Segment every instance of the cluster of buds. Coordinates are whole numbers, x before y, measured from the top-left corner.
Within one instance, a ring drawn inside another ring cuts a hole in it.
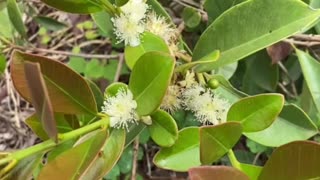
[[[171,113],[179,109],[183,109],[192,112],[195,116],[197,120],[203,124],[212,124],[214,125],[222,123],[226,121],[227,112],[230,106],[228,102],[217,94],[214,93],[212,89],[203,86],[196,82],[194,77],[194,73],[188,71],[185,80],[179,82],[179,85],[174,85],[169,87],[162,103],[161,108]]]

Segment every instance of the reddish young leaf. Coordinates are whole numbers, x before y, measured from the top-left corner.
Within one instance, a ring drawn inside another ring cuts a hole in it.
[[[43,77],[42,77],[39,63],[26,62],[24,65],[26,81],[30,94],[31,98],[31,101],[36,110],[37,115],[41,121],[43,128],[47,134],[50,138],[57,142],[57,129],[53,111],[47,88],[44,81]]]
[[[280,147],[274,151],[270,158],[263,169],[259,177],[259,180],[269,180],[298,179],[319,179],[320,175],[320,144],[314,142],[308,141],[297,141],[285,145]]]
[[[96,102],[95,101],[94,96],[85,79],[72,70],[68,67],[62,63],[48,58],[25,53],[18,51],[14,51],[11,60],[11,74],[14,86],[17,90],[27,101],[31,102],[31,94],[27,86],[27,80],[25,76],[25,69],[24,64],[27,62],[35,62],[39,63],[41,68],[41,72],[48,90],[48,93],[51,100],[54,112],[60,112],[68,114],[81,114],[85,113],[96,114],[97,112]]]
[[[88,168],[99,154],[107,138],[108,134],[106,130],[101,130],[91,137],[85,141],[71,149],[64,152],[56,158],[48,163],[48,164],[44,166],[37,179],[42,180],[55,180],[59,179],[64,180],[64,179],[69,180],[74,180],[78,179],[86,172]]]
[[[249,180],[249,176],[248,178],[245,174],[238,170],[234,168],[225,166],[203,166],[201,167],[197,167],[189,169],[189,172],[190,180],[211,180],[215,179],[220,180]]]
[[[288,56],[289,56],[293,49],[291,45],[289,43],[283,42],[279,42],[273,45],[268,47],[267,50],[269,56],[270,56],[272,60],[272,64],[274,64],[278,63],[278,62],[283,60]]]

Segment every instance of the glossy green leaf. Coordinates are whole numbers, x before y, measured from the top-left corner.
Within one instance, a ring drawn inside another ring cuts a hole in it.
[[[294,105],[285,105],[282,111],[276,121],[268,128],[264,130],[259,132],[249,133],[244,133],[244,135],[254,141],[266,146],[277,147],[289,143],[293,141],[302,140],[306,140],[318,133],[317,127],[313,123],[307,115],[301,109]]]
[[[166,169],[177,171],[186,171],[192,167],[196,167],[201,165],[200,159],[200,155],[199,132],[199,128],[195,127],[189,127],[191,128],[186,128],[184,129],[179,132],[178,139],[174,145],[168,148],[162,148],[155,156],[153,160],[156,165],[161,168]]]
[[[152,123],[150,126],[147,126],[151,136],[152,140],[157,144],[162,147],[169,147],[173,145],[177,139],[178,137],[178,130],[177,125],[174,119],[167,112],[160,110],[157,111],[151,115]]]
[[[146,128],[146,125],[142,123],[137,124],[139,125],[133,124],[129,127],[127,134],[126,132],[126,138],[125,147],[129,147],[127,146],[129,145],[133,142],[135,138],[139,136],[142,131]]]
[[[98,3],[93,3],[96,1],[88,0],[40,0],[50,6],[51,6],[60,10],[72,13],[76,13],[87,14],[101,11],[103,10],[100,4]]]
[[[21,36],[25,38],[27,37],[27,32],[24,23],[22,19],[22,16],[17,4],[16,0],[7,0],[7,9],[10,20],[12,24],[17,31]]]
[[[204,7],[208,14],[208,18],[209,24],[211,23],[220,16],[220,15],[233,6],[234,6],[240,3],[246,1],[244,0],[223,0],[225,1],[217,0],[205,0]]]
[[[120,88],[121,89],[128,89],[128,86],[126,84],[117,82],[115,83],[113,83],[107,87],[104,93],[104,97],[106,98],[109,97],[116,96]]]
[[[35,115],[33,115],[28,118],[27,118],[25,122],[40,139],[43,140],[43,141],[48,139],[48,135],[47,134],[44,130],[42,126],[41,122],[37,116]],[[72,126],[68,123],[64,115],[59,113],[55,113],[54,116],[55,122],[56,120],[56,125],[58,133],[65,133],[73,130]]]
[[[49,17],[43,16],[37,16],[33,18],[35,19],[34,20],[40,25],[48,30],[57,31],[61,30],[67,27],[67,25],[63,23]]]
[[[38,179],[41,180],[48,180],[65,179],[72,180],[79,179],[80,176],[86,172],[87,169],[96,157],[97,157],[105,142],[107,137],[106,131],[102,130],[84,142],[67,151],[66,151],[56,158],[44,166],[44,167],[40,173]]]
[[[167,45],[163,39],[161,38],[160,37],[148,32],[145,32],[142,36],[140,45],[139,45],[135,47],[127,46],[125,48],[125,59],[126,63],[130,69],[133,69],[134,66],[141,56],[145,54],[147,52],[155,51],[159,51],[170,54],[170,51]]]
[[[302,70],[305,80],[309,89],[314,102],[318,111],[319,113],[320,111],[320,76],[319,78],[320,70],[320,63],[311,56],[308,54],[300,50],[296,49],[296,54],[297,52],[298,57]]]
[[[251,165],[252,164],[246,164],[240,163],[240,167],[242,172],[246,174],[250,179],[251,180],[258,180],[258,178],[261,172],[263,167]]]
[[[147,52],[137,61],[132,71],[129,84],[129,88],[132,92],[135,99],[137,103],[137,111],[138,115],[142,116],[149,115],[153,112],[159,107],[164,96],[171,79],[175,62],[170,55],[159,52]]]
[[[215,126],[205,126],[200,128],[200,157],[202,164],[207,164],[209,165],[218,160],[230,150],[237,143],[240,138],[242,134],[242,127],[240,123],[230,122],[231,123],[226,123]]]
[[[181,16],[184,21],[185,25],[190,28],[195,28],[200,24],[201,20],[201,14],[197,11],[199,10],[189,7],[185,7],[183,11]]]
[[[106,12],[104,11],[100,11],[102,12],[98,12],[91,14],[92,19],[94,20],[96,24],[106,37],[112,37],[113,35],[113,24],[111,20],[111,16]]]
[[[269,160],[268,160],[259,177],[259,180],[282,179],[320,179],[320,173],[319,169],[320,165],[320,144],[309,141],[297,141],[299,142],[294,142],[280,147],[274,151]]]
[[[125,142],[125,134],[126,134],[125,130],[120,130],[114,129],[111,133],[104,146],[103,151],[95,160],[88,170],[87,169],[86,173],[80,178],[84,180],[89,179],[100,179],[106,175],[114,167],[121,155],[122,154]]]
[[[302,32],[311,26],[318,18],[320,14],[320,10],[313,10],[299,0],[251,0],[240,4],[231,8],[214,21],[202,35],[194,49],[193,60],[199,60],[200,58],[217,49],[221,51],[221,58],[217,61],[209,65],[199,66],[197,70],[200,71],[208,71],[237,61],[253,53],[279,41],[296,33]],[[289,8],[293,11],[288,11]],[[223,38],[220,37],[223,33]]]
[[[244,98],[232,105],[228,112],[227,117],[228,121],[236,121],[241,123],[243,127],[243,132],[256,132],[265,129],[271,125],[281,111],[284,103],[284,99],[283,95],[279,94],[263,94]]]
[[[195,61],[183,64],[175,68],[175,72],[182,72],[188,70],[197,66],[198,65],[204,64],[208,64],[210,63],[218,60],[220,56],[220,52],[218,51],[214,51],[210,53],[206,56],[202,58],[200,59],[202,60],[196,61]]]
[[[309,3],[311,7],[316,9],[320,8],[320,1],[316,0],[310,0],[310,3]],[[315,29],[319,35],[320,33],[320,23],[317,23],[316,27],[315,25]]]
[[[28,179],[32,177],[32,173],[39,163],[41,163],[42,158],[43,154],[34,154],[19,161],[11,171],[3,177],[0,176],[1,179],[6,180],[24,180]]]
[[[126,4],[128,1],[129,0],[115,0],[115,4],[118,6],[122,6]]]
[[[57,142],[58,141],[57,136],[58,133],[52,105],[51,100],[48,93],[47,87],[41,73],[40,64],[38,63],[26,62],[24,65],[26,82],[30,93],[32,105],[33,105],[36,111],[36,113],[40,120],[43,128],[47,135],[52,139]]]
[[[45,83],[47,87],[54,111],[59,112],[71,114],[76,113],[78,114],[83,113],[97,114],[97,106],[92,92],[85,79],[82,78],[82,77],[62,63],[45,57],[33,55],[25,53],[18,51],[14,51],[11,61],[11,74],[13,81],[13,83],[18,92],[28,101],[31,102],[31,96],[27,86],[27,81],[25,77],[25,70],[24,65],[26,62],[30,62],[39,63],[41,68],[42,76],[44,77]]]
[[[221,180],[249,180],[249,176],[248,178],[245,174],[238,170],[234,168],[225,166],[200,166],[202,167],[197,167],[189,169],[189,172],[190,180],[210,180],[214,179]]]

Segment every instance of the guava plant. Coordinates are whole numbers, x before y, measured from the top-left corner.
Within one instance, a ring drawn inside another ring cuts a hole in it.
[[[207,0],[204,5],[208,15],[208,25],[196,43],[194,49],[189,48],[182,35],[160,3],[155,0],[42,0],[42,2],[60,10],[71,13],[90,14],[102,31],[112,31],[117,43],[125,43],[124,53],[125,61],[131,72],[128,84],[116,82],[108,86],[103,93],[90,80],[86,79],[62,63],[49,58],[16,50],[11,54],[10,71],[14,86],[21,96],[35,107],[36,113],[25,121],[43,142],[28,148],[13,152],[0,153],[0,178],[5,179],[25,179],[32,176],[36,179],[100,179],[110,172],[119,159],[124,149],[133,142],[144,129],[148,130],[152,139],[160,148],[153,160],[156,167],[181,172],[189,172],[190,179],[314,179],[320,178],[320,147],[318,143],[307,140],[318,134],[320,103],[320,63],[308,53],[292,45],[302,70],[305,86],[308,90],[308,96],[298,96],[309,100],[313,109],[312,114],[299,104],[290,103],[281,93],[259,93],[252,95],[242,92],[232,86],[227,76],[222,73],[228,66],[244,60],[248,61],[255,55],[262,58],[251,66],[253,72],[261,64],[266,53],[264,49],[295,34],[303,33],[317,25],[320,14],[320,10],[313,9],[301,0],[259,0],[223,1]],[[264,146],[276,148],[264,166],[240,163],[232,150],[243,136]],[[247,81],[243,86],[249,87],[253,84],[271,92],[277,84],[268,81],[269,75]],[[193,27],[194,23],[201,20],[198,12],[191,8],[183,13],[186,26]],[[177,118],[177,113],[188,113],[194,118],[192,126],[182,125],[186,117]],[[7,5],[12,18],[18,10],[14,0],[8,0]],[[227,154],[232,166],[223,166],[213,165]],[[15,27],[22,37],[26,34],[19,19],[14,22]],[[7,39],[1,38],[4,44],[11,44]],[[276,68],[276,79],[279,74]],[[225,5],[218,8],[219,3]]]

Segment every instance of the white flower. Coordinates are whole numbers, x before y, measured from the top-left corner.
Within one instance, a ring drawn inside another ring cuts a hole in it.
[[[206,89],[199,85],[195,85],[190,88],[187,88],[183,94],[184,104],[185,109],[188,110],[192,111],[197,119],[197,120],[203,124],[212,124],[214,125],[219,124],[226,121],[227,111],[229,107],[229,105],[227,101],[221,98],[217,95],[213,93],[211,89]]]
[[[124,41],[126,46],[127,45],[135,47],[133,46],[138,46],[140,43],[140,38],[141,34],[145,31],[145,23],[144,21],[145,19],[148,6],[143,0],[130,0],[130,1],[120,8],[122,12],[119,16],[116,17],[111,19],[113,23],[114,27],[115,35],[117,36],[118,42],[120,42]]]
[[[176,85],[171,85],[173,86],[169,86],[168,88],[165,96],[160,107],[162,109],[169,112],[170,113],[172,113],[181,108],[181,104],[182,102],[180,98],[181,94],[180,89],[180,87]]]
[[[131,21],[130,18],[129,18],[123,14],[122,13],[119,17],[113,18],[112,19],[115,29],[114,28],[116,37],[117,35],[118,42],[120,42],[124,41],[126,46],[127,45],[133,46],[138,46],[140,43],[140,36],[144,31],[145,29],[144,24],[143,22],[139,22]]]
[[[111,97],[107,97],[102,108],[102,112],[105,113],[110,116],[110,126],[116,128],[123,128],[128,129],[128,124],[131,123],[135,123],[138,121],[138,117],[136,113],[137,104],[135,100],[133,100],[133,95],[130,90],[128,90],[121,88],[123,89],[119,89],[116,95]]]
[[[194,85],[198,83],[195,81],[195,73],[193,72],[187,71],[185,78],[185,80],[179,82],[179,84],[183,87],[189,88]]]
[[[130,21],[138,23],[140,21],[146,17],[146,14],[148,9],[148,5],[142,0],[129,0],[125,5],[120,8],[125,16],[127,16],[130,20]]]
[[[154,12],[150,12],[147,17],[146,30],[154,34],[160,36],[163,40],[164,38],[165,42],[169,45],[172,45],[176,40],[176,30],[171,24],[167,23],[166,19],[163,17],[159,16]]]

